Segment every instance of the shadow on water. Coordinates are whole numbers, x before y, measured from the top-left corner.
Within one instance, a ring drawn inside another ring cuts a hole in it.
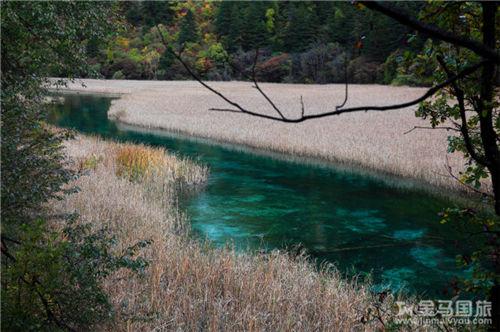
[[[405,288],[410,291],[437,296],[454,276],[466,273],[457,269],[455,262],[456,250],[451,241],[457,234],[453,226],[439,224],[437,214],[448,202],[407,185],[391,186],[375,177],[330,166],[286,160],[239,150],[233,147],[217,145],[201,140],[187,139],[175,134],[150,133],[118,125],[106,118],[111,98],[87,95],[66,95],[65,102],[55,106],[49,117],[50,122],[59,126],[73,128],[82,133],[98,135],[120,141],[128,141],[163,147],[181,156],[187,156],[210,166],[210,177],[204,190],[183,203],[183,207],[190,218],[194,234],[210,239],[215,245],[222,246],[230,242],[238,249],[281,248],[299,245],[320,262],[333,262],[344,272],[371,273],[377,287]]]

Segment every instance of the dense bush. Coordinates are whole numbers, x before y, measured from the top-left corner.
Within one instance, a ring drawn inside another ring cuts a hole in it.
[[[415,53],[409,52],[410,51],[402,52],[399,49],[390,55],[382,66],[383,76],[382,83],[386,84],[390,84],[398,86],[402,85],[415,86],[423,86],[432,85],[432,72],[433,64],[429,63],[424,65],[421,64],[417,66],[415,62]]]
[[[348,66],[348,76],[349,82],[354,83],[360,83],[364,84],[369,83],[379,82],[382,75],[382,67],[379,63],[372,61],[365,57],[358,57],[350,62]]]
[[[340,59],[342,52],[338,44],[331,44],[318,44],[311,47],[311,49],[301,54],[301,77],[307,78],[307,80],[316,83],[329,83],[335,80],[340,80],[335,74],[342,72],[339,66],[343,64],[344,59]],[[341,75],[340,81],[343,81],[345,75]]]
[[[102,289],[102,279],[120,267],[141,268],[145,263],[131,258],[142,243],[121,252],[114,252],[113,239],[103,229],[93,233],[86,226],[79,226],[72,220],[61,219],[62,227],[55,227],[55,217],[50,215],[46,208],[48,203],[74,191],[67,183],[77,175],[68,167],[61,143],[72,135],[67,132],[50,128],[44,121],[47,110],[45,101],[49,76],[62,75],[70,78],[89,75],[100,66],[95,62],[87,62],[85,57],[96,52],[95,47],[87,47],[90,41],[96,45],[108,34],[115,16],[112,3],[64,2],[2,2],[1,23],[3,32],[1,42],[2,91],[1,108],[1,170],[1,203],[2,329],[11,331],[36,330],[83,330],[110,318],[112,314],[106,295]]]
[[[259,80],[271,82],[279,82],[283,81],[284,77],[289,74],[290,68],[290,56],[284,52],[283,54],[272,56],[266,60],[259,63],[257,67],[257,77]]]
[[[137,271],[142,270],[146,265],[145,260],[133,258],[137,251],[148,243],[143,241],[119,253],[113,253],[112,248],[114,240],[105,229],[92,233],[89,226],[75,224],[74,220],[70,220],[62,233],[50,230],[44,220],[38,220],[32,223],[23,225],[11,248],[13,256],[4,259],[5,268],[2,274],[2,329],[11,331],[18,330],[81,330],[110,319],[113,313],[107,296],[102,289],[102,282],[112,273],[121,268],[127,268]]]

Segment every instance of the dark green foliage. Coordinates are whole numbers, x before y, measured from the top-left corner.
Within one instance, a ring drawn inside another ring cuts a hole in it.
[[[11,331],[16,330],[28,331],[77,330],[87,329],[112,317],[112,307],[101,286],[105,278],[118,269],[125,268],[140,272],[148,265],[144,260],[134,258],[138,250],[146,246],[148,242],[141,242],[119,253],[112,252],[114,240],[105,229],[92,233],[89,226],[75,224],[72,218],[61,234],[48,229],[46,223],[41,220],[20,226],[17,243],[10,243],[13,257],[3,257],[4,268],[2,275],[2,329]]]
[[[266,7],[266,3],[260,2],[250,2],[244,13],[244,22],[246,22],[243,26],[241,33],[242,35],[243,45],[242,45],[245,50],[250,50],[254,49],[261,48],[268,45],[268,34],[265,21]],[[247,23],[251,22],[251,24]]]
[[[215,28],[218,35],[222,37],[224,47],[228,50],[234,51],[241,41],[238,36],[241,32],[241,21],[239,13],[239,9],[236,2],[228,1],[221,2],[216,14],[215,21]]]
[[[403,47],[406,36],[407,29],[401,25],[395,24],[391,18],[371,15],[368,24],[368,29],[366,29],[366,37],[364,41],[365,46],[363,52],[367,54],[373,60],[383,62],[391,52],[399,47]]]
[[[191,43],[186,49],[185,55],[204,69],[198,73],[204,78],[242,79],[240,74],[225,67],[207,64],[206,52],[214,45],[220,42],[231,59],[239,58],[241,51],[248,52],[249,58],[257,48],[263,51],[259,61],[267,61],[284,53],[289,53],[293,63],[290,75],[281,75],[289,69],[287,65],[279,71],[280,75],[270,75],[275,79],[279,77],[296,82],[339,82],[337,72],[335,77],[311,77],[308,70],[301,70],[302,59],[309,56],[318,45],[337,44],[352,64],[368,62],[370,73],[360,68],[355,70],[360,74],[349,78],[352,83],[359,83],[358,77],[362,77],[362,83],[382,82],[385,78],[380,73],[386,69],[383,64],[388,56],[396,51],[412,50],[417,51],[422,47],[423,38],[417,36],[411,45],[407,43],[407,29],[384,16],[348,2],[304,1],[297,2],[255,1],[244,2],[226,1],[205,3],[199,2],[187,3],[141,1],[120,3],[120,8],[130,24],[129,30],[123,32],[122,37],[130,42],[129,46],[116,47],[115,43],[106,47],[114,49],[107,58],[103,49],[94,59],[101,64],[101,74],[109,78],[117,76],[133,79],[176,78],[190,78],[183,68],[164,58],[160,60],[162,50],[154,61],[145,54],[159,47],[151,32],[156,24],[161,24],[165,29],[169,43],[181,45]],[[396,82],[408,83],[419,85],[423,83],[420,78],[409,73],[397,73],[395,68],[391,75],[391,82],[398,76]],[[424,5],[416,3],[403,3],[397,5],[415,15]],[[115,64],[130,59],[136,63],[134,70],[126,70]],[[354,61],[363,56],[363,61]],[[336,63],[344,60],[335,58]],[[261,75],[262,79],[269,75]]]
[[[139,25],[143,23],[143,13],[141,9],[142,9],[141,2],[137,1],[124,1],[121,3],[122,7],[122,11],[124,15],[128,22],[134,25]]]
[[[162,77],[168,77],[167,73],[175,61],[175,58],[172,52],[167,49],[162,53],[162,54],[160,58],[159,63],[158,69],[163,73]]]
[[[141,1],[142,11],[142,15],[144,19],[144,24],[149,27],[162,23],[163,24],[167,24],[171,21],[173,17],[173,13],[170,7],[170,2],[166,1]]]
[[[457,134],[449,137],[449,152],[459,152],[467,159],[466,169],[456,175],[458,181],[476,191],[483,192],[484,179],[490,177],[493,193],[482,193],[480,202],[466,209],[448,209],[443,212],[443,221],[469,226],[463,228],[468,237],[482,244],[478,250],[466,252],[458,260],[461,265],[469,267],[473,273],[472,278],[463,281],[462,286],[465,290],[481,294],[490,292],[494,307],[499,305],[500,273],[499,243],[498,239],[500,220],[500,149],[499,145],[500,123],[499,102],[494,93],[495,89],[494,82],[495,65],[490,64],[465,79],[459,80],[448,88],[440,90],[433,98],[422,103],[415,115],[428,120],[432,128],[451,125]],[[500,11],[495,12],[494,4],[487,3],[472,3],[460,2],[447,4],[444,11],[444,3],[434,3],[427,6],[421,13],[422,18],[430,21],[449,31],[454,31],[459,34],[473,36],[477,39],[494,46],[500,34],[500,28],[494,17],[500,16]],[[437,82],[442,82],[471,65],[480,61],[479,56],[473,52],[430,40],[425,46],[424,51],[418,55],[413,63],[415,74],[429,74],[429,66],[432,66],[432,78]],[[485,206],[494,208],[495,216],[476,212]]]
[[[316,29],[318,26],[317,18],[314,5],[306,2],[298,2],[296,3],[292,2],[288,4],[286,11],[287,22],[285,26],[284,37],[284,45],[285,51],[303,51],[316,40]]]
[[[353,48],[355,40],[361,36],[354,34],[354,25],[358,20],[361,13],[353,6],[348,3],[337,3],[336,5],[331,7],[328,11],[329,14],[326,26],[327,30],[327,38],[331,41],[337,42],[343,45],[347,46],[348,50]]]
[[[43,100],[46,93],[42,85],[46,83],[46,76],[55,75],[78,76],[89,71],[85,58],[84,40],[99,40],[105,37],[105,28],[97,25],[98,13],[105,24],[109,4],[35,2],[37,3],[9,2],[2,5],[1,24],[3,31],[1,43],[2,87],[1,107],[2,111],[2,232],[7,228],[28,222],[41,204],[59,195],[61,185],[70,180],[71,174],[63,165],[60,142],[67,136],[63,133],[55,133],[42,124],[46,112]]]
[[[178,42],[182,45],[188,42],[196,42],[198,38],[197,27],[194,16],[191,10],[187,10],[185,15],[182,19],[180,24],[180,28]]]
[[[96,38],[93,38],[87,41],[86,49],[86,53],[88,57],[96,57],[99,55],[101,46],[99,42]]]
[[[109,33],[114,15],[114,4],[103,2],[6,2],[2,4],[1,18],[2,36],[1,43],[2,89],[1,110],[2,114],[1,131],[1,173],[2,189],[1,193],[2,291],[2,330],[85,330],[112,317],[111,307],[101,285],[103,279],[119,267],[138,269],[144,266],[144,262],[132,259],[136,247],[124,253],[113,253],[113,239],[103,230],[93,234],[88,228],[71,222],[66,225],[63,233],[54,231],[45,223],[40,221],[50,218],[44,208],[46,203],[74,190],[65,186],[75,175],[66,167],[61,144],[71,134],[50,128],[45,123],[48,76],[59,75],[71,78],[91,74],[91,68],[86,60],[86,54],[96,54],[96,48]]]

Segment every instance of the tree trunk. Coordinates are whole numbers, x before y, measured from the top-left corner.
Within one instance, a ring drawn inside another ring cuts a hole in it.
[[[487,163],[486,164],[491,176],[494,196],[494,201],[495,213],[500,217],[500,153],[497,144],[497,135],[494,128],[493,121],[493,107],[492,103],[494,98],[495,80],[495,75],[496,65],[490,61],[483,68],[481,80],[480,100],[478,109],[480,121],[481,139]],[[485,46],[495,49],[496,40],[495,35],[496,24],[495,20],[496,16],[497,2],[482,2],[483,29],[483,42]],[[496,280],[492,288],[489,299],[492,303],[492,330],[496,331],[500,330],[500,303],[499,298],[500,290],[500,286]],[[495,269],[496,274],[500,273],[500,268],[498,261],[494,261]]]
[[[500,216],[500,153],[497,144],[497,135],[494,128],[493,119],[493,107],[492,103],[494,99],[495,78],[496,66],[493,62],[489,62],[483,68],[481,80],[480,100],[478,110],[480,119],[481,139],[487,163],[487,167],[491,174],[493,190],[495,198],[495,213]],[[483,14],[483,43],[487,46],[495,50],[496,38],[495,33],[496,25],[495,19],[497,4],[494,2],[482,2]]]

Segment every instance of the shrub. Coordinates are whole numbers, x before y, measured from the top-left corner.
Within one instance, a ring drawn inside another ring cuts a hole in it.
[[[109,69],[111,73],[114,73],[118,71],[121,71],[125,77],[125,78],[132,79],[140,79],[142,76],[142,70],[140,64],[128,58],[122,58],[118,60],[117,60],[111,65]]]
[[[139,180],[151,176],[153,173],[161,171],[163,165],[165,166],[167,158],[163,150],[159,149],[147,148],[140,146],[133,146],[131,145],[122,147],[118,150],[116,159],[117,167],[116,172],[118,176],[124,177],[130,180]]]
[[[107,296],[102,287],[102,281],[112,273],[122,268],[127,268],[141,272],[147,265],[143,259],[134,257],[138,249],[148,245],[147,241],[138,242],[119,253],[113,253],[114,238],[104,229],[91,233],[89,225],[76,225],[74,216],[61,233],[50,230],[43,220],[22,226],[15,248],[15,257],[8,254],[2,262],[9,267],[2,272],[2,330],[79,330],[90,327],[108,320],[113,316],[112,307]]]
[[[324,83],[331,82],[334,77],[332,74],[335,71],[339,72],[339,69],[334,67],[342,63],[335,61],[341,53],[339,46],[335,44],[320,44],[312,46],[308,51],[301,54],[301,73],[302,77],[316,83]],[[343,80],[344,75],[341,76]]]
[[[76,191],[67,183],[76,176],[68,167],[60,142],[72,135],[62,131],[53,129],[45,124],[46,109],[43,101],[47,94],[46,87],[52,84],[46,77],[55,76],[73,78],[92,71],[91,64],[85,60],[85,41],[81,40],[83,36],[97,44],[109,32],[116,7],[106,3],[64,2],[9,2],[1,5],[1,27],[10,33],[2,34],[1,45],[2,66],[1,177],[2,182],[1,199],[2,299],[1,308],[2,329],[13,331],[36,330],[86,330],[109,318],[112,314],[108,299],[102,288],[102,280],[112,272],[123,267],[139,270],[145,266],[145,262],[134,258],[136,250],[143,246],[145,242],[121,251],[114,251],[114,239],[104,230],[93,232],[86,226],[76,226],[74,218],[60,222],[60,231],[53,230],[42,220],[48,220],[47,203],[65,198],[64,194]],[[115,54],[110,51],[107,55],[111,62]],[[32,27],[27,31],[25,21]]]
[[[421,80],[420,80],[415,76],[411,74],[397,74],[395,78],[391,81],[391,85],[400,86],[418,86],[422,84]]]
[[[396,51],[389,55],[383,65],[383,83],[386,84],[391,84],[396,77],[399,65],[401,61],[401,56],[398,51]]]
[[[272,57],[265,61],[259,64],[257,68],[258,70],[258,78],[265,81],[274,82],[278,82],[282,81],[285,76],[289,74],[290,68],[290,58],[287,52],[279,55]]]
[[[363,84],[374,83],[378,81],[379,77],[382,77],[381,72],[382,68],[380,64],[369,60],[365,57],[361,56],[351,61],[348,66],[348,78],[350,82]]]
[[[180,183],[184,183],[199,184],[205,179],[208,171],[206,167],[193,166],[188,160],[180,160],[172,156],[166,154],[164,149],[158,148],[148,147],[141,145],[122,145],[117,149],[115,158],[116,168],[116,175],[127,179],[134,182],[141,182],[149,185],[150,190],[157,186],[161,187],[166,184],[176,181]]]
[[[121,79],[125,79],[125,76],[121,70],[119,70],[113,74],[112,79],[116,79],[117,80]]]

